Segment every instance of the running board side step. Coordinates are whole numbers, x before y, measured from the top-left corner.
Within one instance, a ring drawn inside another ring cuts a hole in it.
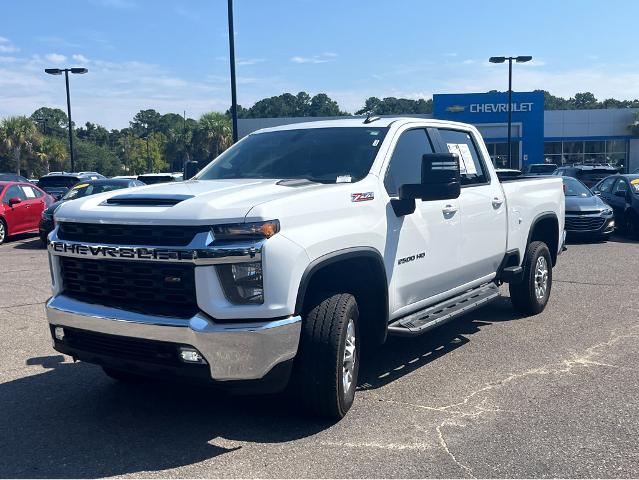
[[[499,297],[499,288],[495,283],[490,283],[467,291],[458,296],[401,318],[395,321],[388,326],[388,330],[389,334],[401,336],[417,336],[461,315],[477,308]]]

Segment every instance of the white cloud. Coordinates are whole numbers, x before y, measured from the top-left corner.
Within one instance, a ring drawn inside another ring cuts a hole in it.
[[[299,56],[294,56],[290,58],[290,62],[301,64],[318,64],[330,62],[335,60],[338,54],[330,52],[326,52],[319,55],[314,55],[309,57]]]
[[[76,61],[82,63],[89,63],[89,59],[83,55],[81,54],[75,54],[71,57]]]
[[[250,58],[248,59],[238,59],[236,63],[237,63],[237,66],[247,66],[254,65],[256,64],[265,62],[267,60],[264,58]]]
[[[55,63],[61,63],[65,61],[67,57],[61,54],[56,53],[52,53],[45,55],[45,57],[48,61]]]
[[[12,44],[8,38],[0,36],[0,53],[11,53],[18,52],[19,48]]]

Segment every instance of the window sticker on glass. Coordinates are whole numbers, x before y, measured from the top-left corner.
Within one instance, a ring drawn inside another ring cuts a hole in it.
[[[453,153],[458,155],[460,163],[460,174],[477,174],[477,170],[471,153],[469,148],[467,144],[454,144],[448,143],[447,146],[450,153]]]
[[[375,147],[379,145],[380,141],[381,140],[377,139],[373,141],[372,146]]]
[[[336,179],[336,183],[351,183],[352,181],[352,179],[350,175],[341,175],[343,176],[338,176]]]
[[[22,188],[27,198],[34,198],[36,197],[35,193],[31,187],[27,186],[23,186]]]

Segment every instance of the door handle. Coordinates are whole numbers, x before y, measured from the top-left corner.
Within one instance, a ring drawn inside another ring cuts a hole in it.
[[[500,208],[503,203],[503,199],[502,199],[498,197],[494,197],[492,201],[492,205],[494,209],[496,209]]]
[[[453,214],[457,212],[459,208],[450,204],[447,204],[444,208],[443,206],[442,212],[445,214]]]

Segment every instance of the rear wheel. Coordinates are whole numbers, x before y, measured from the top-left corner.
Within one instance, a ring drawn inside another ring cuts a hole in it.
[[[530,242],[527,248],[524,260],[523,268],[524,270],[521,282],[509,284],[510,297],[515,310],[526,315],[534,315],[542,312],[545,308],[549,298],[552,285],[552,261],[549,250],[546,244],[540,241]]]
[[[303,403],[316,415],[337,420],[343,418],[353,404],[358,377],[360,353],[358,320],[359,313],[356,301],[353,295],[344,293],[324,294],[305,315],[299,350],[292,384]]]
[[[3,244],[7,236],[7,230],[6,225],[3,219],[0,219],[0,245]]]

